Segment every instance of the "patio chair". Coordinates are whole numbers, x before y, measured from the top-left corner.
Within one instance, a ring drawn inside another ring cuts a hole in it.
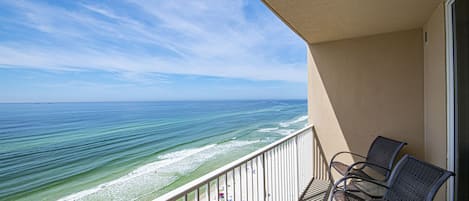
[[[332,183],[334,182],[332,175],[332,168],[343,176],[352,175],[367,179],[374,180],[384,183],[388,180],[394,163],[397,156],[400,151],[407,143],[395,140],[380,136],[377,136],[369,148],[367,156],[363,156],[359,154],[350,152],[339,152],[333,156],[329,165],[329,173]],[[369,197],[381,197],[385,190],[381,188],[370,188],[367,186],[360,183],[355,183],[354,188],[357,188],[365,192]],[[336,160],[336,158],[343,154],[349,154],[361,158],[361,160],[350,165],[344,163]]]
[[[383,201],[395,201],[399,200],[408,201],[431,201],[441,186],[449,177],[454,176],[454,173],[435,166],[431,164],[421,161],[409,155],[405,155],[398,163],[392,172],[387,184],[383,184],[374,180],[367,179],[352,175],[347,176],[338,181],[334,186],[331,197],[337,201],[362,201],[366,200]],[[383,197],[378,199],[368,197],[364,194],[356,189],[350,190],[346,187],[351,183],[358,181],[362,182],[366,182],[387,189]],[[344,182],[345,186],[338,186]]]
[[[331,160],[329,164],[329,171],[331,175],[332,168],[334,169],[343,176],[350,175],[354,175],[370,179],[386,181],[389,176],[394,162],[399,152],[407,143],[395,140],[380,136],[378,136],[374,140],[369,149],[367,156],[363,156],[359,154],[351,152],[340,152],[334,155]],[[339,161],[335,161],[337,157],[343,154],[349,154],[363,159],[350,165],[347,165]],[[376,173],[379,175],[371,175],[371,173]],[[381,176],[381,178],[376,178],[373,176]],[[373,171],[367,172],[367,168]]]

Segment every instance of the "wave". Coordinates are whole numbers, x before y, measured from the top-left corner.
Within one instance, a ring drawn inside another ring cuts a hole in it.
[[[157,157],[159,160],[142,166],[124,176],[117,179],[97,186],[93,188],[78,192],[59,199],[59,201],[84,200],[109,200],[113,199],[124,200],[131,200],[139,197],[144,194],[157,191],[169,185],[180,177],[194,171],[206,162],[216,157],[217,155],[230,152],[241,147],[261,142],[260,140],[250,141],[233,140],[225,143],[217,144],[212,144],[197,148],[193,148],[185,149],[164,154]]]
[[[301,116],[293,120],[279,123],[280,127],[288,127],[294,124],[306,121],[308,118],[308,116],[306,115],[302,116]]]
[[[286,135],[284,136],[291,134],[296,130],[294,129],[280,129],[276,131],[275,132],[281,135]]]
[[[267,133],[269,133],[279,129],[278,127],[275,127],[271,128],[263,128],[258,130],[258,132]]]
[[[308,118],[307,114],[288,121],[282,122],[279,123],[279,127],[270,127],[258,129],[257,132],[264,133],[276,133],[282,135],[288,135],[292,133],[298,129],[289,127],[299,123],[305,122]],[[305,127],[307,124],[308,123],[305,123]]]
[[[271,128],[264,128],[257,130],[258,132],[265,133],[276,133],[282,135],[288,135],[294,132],[296,130],[294,129],[287,129],[275,127]]]

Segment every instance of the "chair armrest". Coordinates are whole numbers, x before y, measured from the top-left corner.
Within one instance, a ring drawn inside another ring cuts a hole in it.
[[[339,186],[340,183],[344,183],[344,190],[347,191],[347,180],[354,179],[358,179],[362,181],[363,183],[363,181],[374,184],[375,185],[389,189],[389,187],[385,185],[374,180],[369,179],[357,176],[351,175],[350,175],[342,178],[335,183],[334,186],[333,192],[335,192]],[[363,192],[362,190],[361,192]]]
[[[365,166],[371,166],[376,167],[380,169],[385,170],[387,172],[391,172],[391,170],[385,167],[383,167],[379,165],[372,163],[371,163],[364,161],[358,161],[360,162],[356,162],[349,166],[347,170],[347,173],[348,175],[355,166],[362,165],[362,167],[361,168],[354,168],[356,169],[361,169]]]
[[[366,159],[366,157],[356,153],[344,151],[340,152],[339,152],[334,155],[331,160],[331,164],[335,159],[335,158],[342,154],[349,154],[351,155],[360,157]]]
[[[329,170],[331,169],[332,165],[332,164],[335,160],[335,158],[342,154],[349,154],[351,155],[360,157],[366,159],[366,157],[352,152],[341,151],[343,152],[339,152],[334,155],[331,160],[329,164]]]
[[[344,154],[348,154],[366,159],[366,157],[356,153],[345,151],[341,151],[343,152],[339,152],[334,155],[329,163],[329,170],[328,168],[329,178],[330,178],[333,183],[334,181],[333,182],[332,172],[332,164],[338,156]]]

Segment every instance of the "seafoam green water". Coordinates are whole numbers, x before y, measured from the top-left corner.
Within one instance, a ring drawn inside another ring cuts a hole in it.
[[[306,125],[306,101],[182,101],[178,102],[73,103],[35,104],[0,104],[0,200],[151,200],[187,182],[241,157],[301,128]]]

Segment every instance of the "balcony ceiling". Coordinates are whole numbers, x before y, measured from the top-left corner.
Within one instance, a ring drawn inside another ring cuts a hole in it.
[[[434,10],[444,0],[261,0],[289,26],[305,40],[310,43],[316,43],[364,36],[397,31],[406,30],[422,27]]]

